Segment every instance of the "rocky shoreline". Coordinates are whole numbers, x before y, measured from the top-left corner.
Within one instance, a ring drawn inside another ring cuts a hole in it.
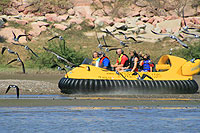
[[[134,37],[140,41],[151,42],[155,42],[160,41],[165,37],[155,35],[150,31],[153,30],[159,33],[172,33],[177,36],[180,35],[185,38],[192,36],[181,33],[181,27],[184,26],[184,22],[181,16],[181,13],[184,8],[185,12],[185,19],[187,26],[191,27],[200,28],[200,6],[196,4],[195,8],[192,0],[188,1],[186,5],[184,6],[179,3],[165,3],[163,9],[144,0],[129,1],[125,7],[123,3],[119,3],[115,0],[69,0],[65,7],[62,8],[58,6],[54,5],[54,9],[50,3],[45,4],[49,5],[52,9],[41,11],[39,12],[38,0],[34,2],[25,0],[20,1],[16,0],[12,0],[9,7],[5,9],[3,13],[4,15],[0,16],[0,27],[5,27],[0,30],[0,36],[5,37],[7,42],[12,42],[12,33],[13,29],[16,34],[22,34],[26,32],[25,30],[11,27],[10,28],[8,22],[13,22],[20,25],[25,27],[29,27],[30,30],[25,34],[30,34],[29,39],[34,40],[44,32],[53,28],[63,31],[70,29],[72,27],[76,27],[77,31],[83,29],[82,24],[84,23],[86,26],[92,28],[90,29],[101,27],[101,31],[105,31],[107,29],[120,38],[124,37],[118,33],[123,30],[128,36]],[[20,39],[21,43],[27,42],[26,39]],[[180,9],[175,8],[178,4]],[[157,12],[155,8],[159,9]],[[192,31],[195,33],[197,31]]]

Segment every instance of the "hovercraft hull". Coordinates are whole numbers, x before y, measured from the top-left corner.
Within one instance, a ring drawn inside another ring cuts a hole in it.
[[[125,93],[126,94],[191,94],[196,93],[198,89],[198,85],[195,80],[144,80],[109,80],[89,79],[78,79],[66,78],[62,78],[59,83],[58,85],[61,90],[62,93],[71,94],[97,94],[101,93],[112,94],[116,92],[117,94],[117,92],[121,94]]]

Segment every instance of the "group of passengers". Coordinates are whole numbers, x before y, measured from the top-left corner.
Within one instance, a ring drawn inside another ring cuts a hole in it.
[[[105,54],[104,52],[96,52],[96,50],[93,54],[93,60],[92,64],[98,67],[104,68],[110,70],[114,70],[122,72],[135,72],[133,71],[140,72],[138,71],[147,72],[152,72],[153,70],[154,64],[150,58],[150,55],[146,54],[138,53],[135,51],[130,51],[130,60],[129,58],[124,52],[122,49],[118,49],[117,48],[116,53],[118,56],[117,62],[113,65],[111,65],[111,63],[109,59]]]

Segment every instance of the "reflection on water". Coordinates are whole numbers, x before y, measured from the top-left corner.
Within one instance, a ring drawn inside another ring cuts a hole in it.
[[[200,132],[200,107],[190,106],[189,108],[181,107],[176,108],[174,107],[159,107],[161,108],[153,107],[102,107],[96,107],[93,110],[91,107],[83,106],[79,107],[75,106],[55,106],[53,107],[0,107],[0,132],[17,132],[21,133],[34,132],[57,132],[61,133],[72,132],[131,132],[129,133],[138,132],[189,132]]]

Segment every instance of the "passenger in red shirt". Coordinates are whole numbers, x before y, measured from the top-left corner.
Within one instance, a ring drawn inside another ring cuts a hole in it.
[[[127,55],[125,55],[122,49],[117,49],[116,53],[119,57],[117,60],[116,64],[112,65],[112,67],[114,67],[116,71],[120,71],[123,70],[123,67],[127,67],[129,64],[129,60]]]

